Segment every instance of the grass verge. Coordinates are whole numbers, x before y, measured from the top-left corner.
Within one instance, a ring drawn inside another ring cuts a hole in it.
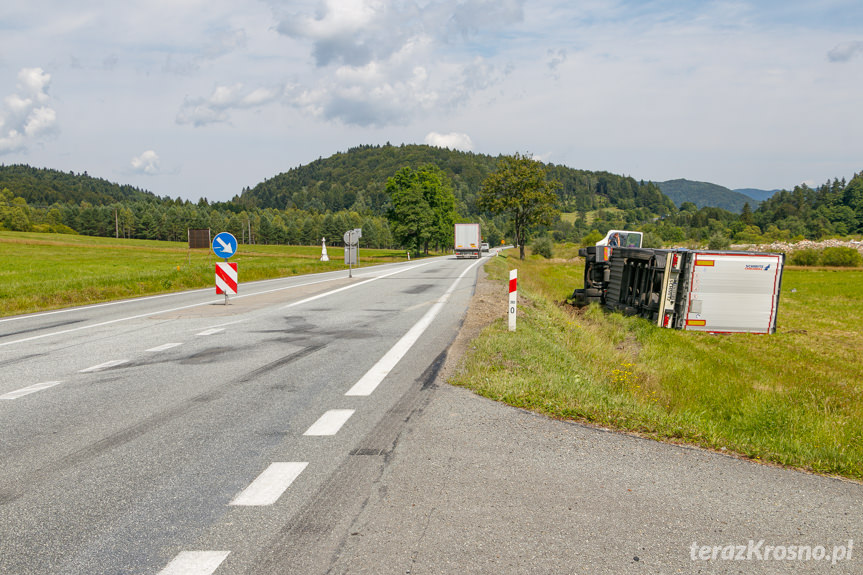
[[[576,420],[629,431],[662,440],[695,444],[755,459],[863,480],[863,363],[859,359],[863,353],[863,270],[785,269],[777,334],[766,336],[739,334],[721,336],[657,328],[645,320],[606,313],[596,305],[581,311],[561,303],[582,280],[582,262],[509,257],[495,259],[486,266],[490,278],[503,282],[511,268],[519,268],[520,314],[516,333],[508,333],[505,321],[494,322],[473,342],[462,371],[451,379],[451,383],[469,388],[481,395],[558,418]]]
[[[189,250],[186,243],[142,240],[128,240],[56,234],[0,232],[0,248],[5,253],[0,269],[0,316],[4,316],[181,290],[214,287],[215,263],[220,260],[209,250]],[[341,247],[330,249],[330,262],[320,262],[321,250],[320,246],[278,246],[240,245],[236,256],[229,261],[238,263],[239,281],[244,282],[302,274],[345,269]],[[404,251],[362,249],[359,262],[364,266],[406,260]]]

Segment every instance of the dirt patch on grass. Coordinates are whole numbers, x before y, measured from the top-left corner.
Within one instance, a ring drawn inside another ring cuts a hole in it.
[[[441,380],[448,381],[461,369],[465,353],[469,350],[470,342],[477,337],[483,329],[498,319],[506,317],[508,301],[507,285],[501,282],[488,279],[486,271],[481,270],[476,284],[476,288],[469,305],[464,321],[458,334],[448,350],[446,361],[440,373]]]

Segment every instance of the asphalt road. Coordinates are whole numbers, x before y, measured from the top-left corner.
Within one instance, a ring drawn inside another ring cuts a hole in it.
[[[143,574],[147,575],[306,574],[482,574],[863,573],[863,485],[764,465],[701,450],[676,446],[546,418],[486,400],[442,382],[437,374],[473,291],[477,268],[472,261],[438,259],[363,270],[352,280],[330,274],[240,286],[244,296],[225,306],[209,291],[4,320],[0,327],[0,574]]]
[[[395,439],[433,376],[463,317],[479,269],[476,260],[437,259],[356,270],[352,280],[343,272],[240,285],[240,294],[224,306],[224,298],[206,290],[0,320],[0,559],[1,574],[195,574],[318,572],[326,568],[383,469]],[[297,541],[310,541],[309,547],[297,548]],[[345,492],[331,486],[349,484]]]

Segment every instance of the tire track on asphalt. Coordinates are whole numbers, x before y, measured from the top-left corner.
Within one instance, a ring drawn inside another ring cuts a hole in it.
[[[198,409],[204,404],[221,398],[236,385],[248,383],[261,374],[273,371],[288,365],[312,354],[324,348],[325,344],[306,347],[272,362],[238,378],[230,380],[220,385],[199,394],[174,407],[147,418],[137,424],[119,431],[65,456],[50,464],[17,478],[14,485],[0,486],[0,506],[4,505],[19,499],[37,485],[44,482],[53,476],[69,469],[83,464],[144,435],[175,419],[181,418]]]

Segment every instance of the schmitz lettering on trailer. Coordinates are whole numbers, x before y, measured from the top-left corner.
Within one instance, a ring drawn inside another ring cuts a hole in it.
[[[762,265],[764,264],[748,264],[745,266],[745,270],[765,271],[769,271],[772,264]]]

